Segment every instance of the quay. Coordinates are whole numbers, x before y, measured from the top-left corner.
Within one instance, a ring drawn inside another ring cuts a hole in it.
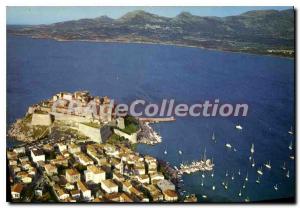
[[[178,170],[178,174],[181,175],[185,173],[189,174],[192,173],[200,171],[212,171],[214,166],[214,165],[210,159],[205,160],[195,161],[194,161],[190,164],[180,164],[180,169]]]
[[[177,120],[174,118],[176,117],[170,116],[172,117],[148,117],[150,118],[146,117],[140,117],[136,118],[140,121],[145,122],[155,123],[160,122],[169,122]]]

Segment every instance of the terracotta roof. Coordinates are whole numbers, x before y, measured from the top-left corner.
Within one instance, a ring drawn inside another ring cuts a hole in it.
[[[176,191],[172,190],[168,190],[170,189],[163,191],[164,194],[170,197],[174,197],[172,198],[177,197],[179,196],[177,194]]]
[[[68,175],[76,175],[81,174],[75,169],[67,169],[66,172]]]
[[[13,192],[21,193],[22,189],[23,189],[23,185],[18,183],[14,185],[11,190]]]
[[[80,181],[78,181],[77,184],[78,188],[83,192],[90,190]]]
[[[116,187],[117,185],[112,181],[114,180],[108,179],[107,180],[103,180],[102,183],[106,185],[107,187],[111,188],[112,187]]]
[[[87,167],[87,169],[95,174],[99,174],[104,173],[106,172],[104,171],[103,170],[99,168],[94,165],[91,165]]]

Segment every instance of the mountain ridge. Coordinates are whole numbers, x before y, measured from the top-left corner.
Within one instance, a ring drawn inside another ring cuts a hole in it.
[[[153,43],[174,44],[229,51],[289,56],[294,56],[294,9],[287,10],[255,10],[246,12],[239,15],[223,17],[209,16],[198,16],[184,11],[174,17],[167,17],[161,16],[140,10],[129,12],[119,18],[115,19],[105,16],[60,22],[47,25],[21,26],[16,27],[7,26],[7,30],[8,34],[25,35],[37,38],[50,38],[58,40],[80,40],[120,42],[138,42]]]

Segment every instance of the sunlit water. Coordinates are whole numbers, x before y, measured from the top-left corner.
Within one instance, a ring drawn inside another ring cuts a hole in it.
[[[163,136],[163,143],[154,146],[138,145],[138,151],[165,160],[178,167],[181,162],[187,162],[200,159],[205,147],[208,158],[212,158],[215,164],[214,179],[208,173],[203,180],[204,186],[201,186],[201,172],[184,176],[184,189],[191,193],[196,193],[200,201],[203,194],[207,195],[209,201],[243,201],[247,196],[252,201],[291,197],[295,196],[295,185],[294,162],[288,158],[295,152],[288,149],[289,143],[295,138],[287,133],[294,124],[294,63],[292,59],[206,50],[202,49],[171,46],[135,44],[77,42],[59,42],[50,40],[8,36],[7,44],[7,123],[11,124],[15,119],[23,116],[30,105],[47,98],[60,91],[74,91],[84,89],[88,90],[95,95],[107,95],[119,102],[128,102],[138,99],[145,99],[149,102],[160,103],[163,98],[169,99],[174,98],[177,103],[186,103],[190,104],[218,98],[223,103],[247,103],[249,107],[248,116],[235,118],[216,118],[192,117],[179,118],[174,122],[155,124],[154,128]],[[262,184],[256,184],[257,168],[264,165],[269,159],[273,168],[269,170],[263,167],[263,175],[260,180]],[[255,168],[251,168],[248,158],[250,153],[251,142],[255,144]],[[285,178],[286,172],[280,169],[284,161],[290,173],[290,178]],[[225,143],[229,143],[236,148],[238,152],[228,151],[225,147]],[[247,171],[249,175],[249,180],[244,190],[242,188]],[[237,123],[243,125],[243,130],[239,131],[234,128]],[[220,185],[224,181],[228,181],[228,187],[227,191]],[[210,140],[214,131],[217,140],[216,144]],[[278,192],[272,187],[278,183]],[[242,198],[237,195],[242,189]],[[212,191],[212,185],[216,185],[216,190]],[[230,177],[224,177],[227,170]],[[240,168],[241,176],[236,173]],[[180,149],[184,154],[177,154]],[[230,179],[234,172],[234,180]],[[168,154],[163,154],[166,149]]]

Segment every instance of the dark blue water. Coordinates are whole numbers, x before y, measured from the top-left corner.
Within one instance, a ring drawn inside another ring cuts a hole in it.
[[[211,178],[207,173],[202,188],[200,173],[184,176],[184,187],[188,192],[197,194],[200,200],[202,194],[207,195],[210,201],[243,201],[247,196],[252,201],[291,197],[295,195],[295,162],[289,159],[289,155],[295,152],[288,150],[288,144],[295,138],[287,133],[291,126],[295,126],[294,119],[294,61],[286,58],[213,51],[203,49],[156,45],[78,42],[59,42],[51,40],[42,40],[19,37],[9,36],[7,40],[7,114],[8,124],[25,114],[27,107],[60,91],[72,91],[84,89],[88,90],[95,95],[107,95],[113,98],[118,102],[128,102],[138,99],[145,99],[150,102],[160,102],[164,98],[169,99],[173,98],[179,103],[185,102],[189,104],[206,100],[220,99],[224,103],[247,103],[249,107],[248,117],[228,118],[192,118],[188,117],[178,118],[176,122],[155,124],[155,127],[163,137],[163,142],[155,146],[139,145],[138,150],[142,153],[147,153],[170,162],[173,165],[179,166],[179,163],[199,159],[206,147],[207,157],[213,157],[215,165],[215,177]],[[271,159],[272,170],[264,170],[260,185],[255,183],[257,175],[256,169]],[[251,143],[255,143],[255,155],[256,167],[252,169],[248,159]],[[226,169],[230,174],[235,171],[235,180],[228,179],[229,187],[226,192],[220,183],[225,180]],[[238,193],[242,187],[247,170],[249,174],[249,181],[242,192],[243,196],[239,198]],[[285,162],[290,172],[290,178],[285,178],[285,172],[279,167]],[[228,142],[236,148],[237,152],[225,150],[224,144]],[[234,128],[238,122],[245,128],[240,132]],[[216,144],[211,141],[211,136],[214,131],[217,140]],[[276,191],[272,187],[277,183],[280,190]],[[162,153],[166,148],[168,152],[167,156]],[[216,185],[216,190],[212,191],[212,184]],[[236,175],[239,168],[242,176]],[[182,155],[178,155],[178,150],[183,151]]]

